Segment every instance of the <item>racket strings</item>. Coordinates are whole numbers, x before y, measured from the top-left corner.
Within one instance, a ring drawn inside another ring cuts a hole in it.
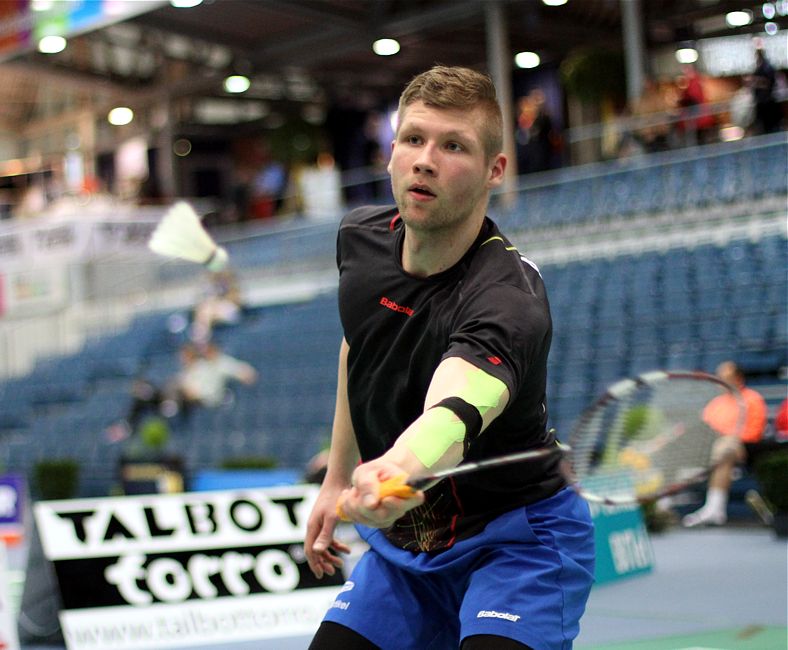
[[[727,391],[724,384],[695,376],[671,377],[666,374],[665,378],[642,382],[632,382],[607,395],[583,415],[568,441],[573,450],[572,467],[574,478],[581,486],[592,485],[594,492],[601,495],[620,494],[626,485],[639,498],[657,497],[675,490],[677,486],[696,479],[711,466],[712,449],[719,436],[705,421],[704,412],[713,399]]]

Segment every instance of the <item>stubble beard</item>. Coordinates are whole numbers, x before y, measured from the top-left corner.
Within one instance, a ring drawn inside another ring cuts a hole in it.
[[[470,193],[451,205],[441,204],[439,198],[427,205],[414,205],[422,211],[422,215],[412,217],[409,209],[413,204],[408,195],[407,189],[403,189],[397,197],[395,193],[395,198],[403,223],[414,231],[435,234],[447,231],[452,231],[471,217],[473,207],[477,205],[481,197],[477,194]]]

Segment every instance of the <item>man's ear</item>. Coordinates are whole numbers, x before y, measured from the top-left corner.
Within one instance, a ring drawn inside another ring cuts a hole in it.
[[[389,161],[387,165],[387,173],[391,174],[391,162],[393,155],[393,153],[395,148],[396,140],[392,140],[391,143],[391,150],[392,156],[390,156]]]
[[[505,155],[501,153],[499,153],[491,160],[489,168],[488,188],[494,188],[500,186],[504,180],[504,176],[508,160]]]

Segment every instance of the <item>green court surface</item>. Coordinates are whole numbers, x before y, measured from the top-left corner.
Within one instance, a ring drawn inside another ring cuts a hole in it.
[[[748,626],[737,628],[686,635],[679,635],[618,643],[588,646],[583,646],[581,650],[785,650],[788,646],[788,628],[775,626]]]

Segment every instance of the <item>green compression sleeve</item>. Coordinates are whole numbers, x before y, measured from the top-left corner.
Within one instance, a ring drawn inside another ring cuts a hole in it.
[[[468,432],[465,422],[450,408],[443,406],[442,402],[427,410],[414,424],[416,428],[406,440],[407,446],[425,467],[431,468],[445,455],[452,445],[464,442]],[[507,386],[500,380],[477,368],[472,368],[465,373],[465,383],[454,395],[478,410],[481,415],[498,405]],[[473,432],[474,437],[479,432]]]

